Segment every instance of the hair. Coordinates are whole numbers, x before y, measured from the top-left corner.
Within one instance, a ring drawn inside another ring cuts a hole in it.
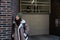
[[[22,19],[20,17],[19,20],[14,19],[16,20],[15,21],[17,25],[18,26],[19,26]]]

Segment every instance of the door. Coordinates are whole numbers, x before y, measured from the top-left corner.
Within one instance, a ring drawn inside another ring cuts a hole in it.
[[[51,8],[50,21],[50,34],[55,35],[56,35],[60,36],[60,5],[59,0],[51,0]]]

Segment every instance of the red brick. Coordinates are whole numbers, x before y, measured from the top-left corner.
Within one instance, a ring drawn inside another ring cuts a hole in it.
[[[0,36],[1,34],[0,39],[3,40],[11,40],[11,34],[12,22],[12,13],[11,9],[12,11],[11,6],[11,0],[1,0],[0,5],[1,3],[0,8]]]

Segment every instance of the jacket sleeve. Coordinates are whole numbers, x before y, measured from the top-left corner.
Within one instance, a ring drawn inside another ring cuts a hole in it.
[[[27,23],[25,23],[25,32],[28,33],[29,29],[29,27]]]

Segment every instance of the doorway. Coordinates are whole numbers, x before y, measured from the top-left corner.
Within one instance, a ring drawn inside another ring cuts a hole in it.
[[[58,0],[51,0],[51,8],[50,21],[50,33],[51,35],[55,35],[60,36],[60,2],[59,4],[60,1]]]

